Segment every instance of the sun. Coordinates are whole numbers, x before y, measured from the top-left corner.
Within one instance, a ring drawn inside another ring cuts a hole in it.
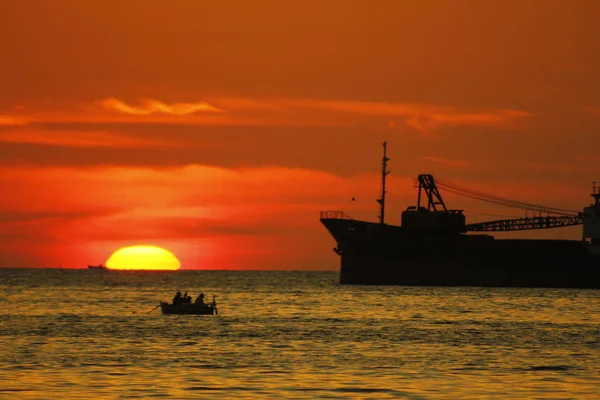
[[[113,253],[106,262],[107,269],[118,270],[176,270],[180,268],[181,264],[175,255],[169,251],[160,247],[148,245],[137,245],[135,246],[123,247]]]

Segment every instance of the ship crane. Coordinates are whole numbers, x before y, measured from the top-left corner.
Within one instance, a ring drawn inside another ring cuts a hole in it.
[[[469,224],[465,225],[465,230],[468,231],[476,231],[474,232],[485,231],[490,232],[523,230],[544,229],[571,226],[583,224],[583,214],[581,213],[575,216],[541,216],[537,217],[514,219],[498,220]]]
[[[446,212],[455,213],[463,210],[447,210],[439,192],[438,187],[446,191],[462,196],[482,201],[533,212],[535,216],[515,219],[506,219],[466,224],[464,228],[465,231],[485,232],[544,229],[571,226],[583,224],[583,213],[566,209],[538,205],[510,199],[485,193],[440,180],[435,181],[432,175],[419,175],[419,192],[418,203],[420,204],[422,188],[429,200],[428,208],[436,210],[435,205],[440,203]]]

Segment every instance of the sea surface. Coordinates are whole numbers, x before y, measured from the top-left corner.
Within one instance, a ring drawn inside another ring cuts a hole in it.
[[[0,399],[110,399],[115,398],[222,399],[384,398],[407,399],[600,399],[600,290],[340,286],[337,272],[183,271],[167,272],[40,269],[30,270],[0,269]],[[209,302],[216,295],[218,316],[168,316],[155,309],[160,299],[170,301],[177,291],[187,291],[195,298],[202,291]]]

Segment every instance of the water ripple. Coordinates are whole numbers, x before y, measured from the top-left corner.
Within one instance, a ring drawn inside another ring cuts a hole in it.
[[[336,273],[203,271],[181,271],[173,273],[121,273],[113,271],[100,276],[84,271],[40,271],[0,270],[0,379],[3,383],[0,397],[19,398],[217,398],[375,398],[446,399],[597,398],[597,373],[600,369],[599,322],[600,295],[597,291],[514,289],[338,286]],[[162,300],[170,299],[176,290],[200,291],[218,296],[219,316],[162,316],[159,309],[149,312]]]

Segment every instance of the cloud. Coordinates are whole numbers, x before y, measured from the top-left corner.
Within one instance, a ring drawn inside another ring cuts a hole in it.
[[[24,130],[4,132],[0,131],[0,142],[11,143],[36,144],[55,146],[81,148],[161,148],[186,147],[191,144],[180,141],[173,141],[163,140],[156,138],[147,138],[104,131],[67,132],[63,132],[51,130]]]
[[[221,217],[226,218],[234,216],[238,219],[244,216],[267,213],[277,209],[279,204],[319,204],[326,206],[329,202],[351,197],[345,178],[327,172],[282,167],[242,168],[233,169],[200,165],[189,165],[176,168],[137,168],[119,167],[73,168],[22,166],[18,168],[7,166],[0,168],[0,177],[6,190],[5,196],[0,197],[0,211],[23,213],[58,213],[80,211],[102,207],[144,210],[169,210],[169,216]],[[264,209],[245,210],[246,207],[264,205]],[[44,192],[44,201],[40,202],[35,193]],[[376,189],[376,182],[374,178],[372,187]]]
[[[115,208],[109,209],[105,209],[99,208],[99,209],[88,211],[75,212],[71,211],[67,211],[59,213],[53,212],[0,212],[0,224],[19,224],[17,225],[35,223],[41,221],[59,221],[83,219],[91,217],[109,215],[119,211],[120,209]]]
[[[303,126],[309,125],[332,126],[346,126],[357,124],[388,125],[390,118],[400,119],[408,127],[424,132],[450,126],[478,126],[503,125],[534,115],[527,111],[508,109],[494,109],[458,107],[422,103],[400,102],[386,102],[307,99],[297,98],[247,98],[223,97],[211,99],[206,102],[166,104],[157,100],[145,99],[140,106],[132,106],[116,98],[110,98],[100,101],[101,106],[107,110],[134,116],[165,115],[184,116],[200,112],[221,113],[227,110],[227,118],[194,121],[199,124],[235,125],[239,124],[256,125],[280,125]]]
[[[390,125],[389,118],[399,118],[408,126],[423,132],[447,126],[478,126],[503,125],[534,115],[527,111],[508,109],[474,109],[421,103],[399,102],[340,101],[309,99],[292,99],[286,98],[264,99],[257,99],[221,98],[213,101],[230,109],[232,113],[247,110],[255,111],[259,110],[288,117],[290,121],[300,117],[324,121],[337,121],[341,125],[347,125],[358,117],[382,118]]]
[[[0,127],[5,126],[21,126],[26,124],[25,120],[21,118],[8,115],[0,115]]]
[[[298,98],[258,98],[218,97],[196,102],[178,102],[170,104],[154,99],[143,99],[139,105],[132,105],[114,96],[70,110],[38,110],[28,107],[21,117],[0,117],[0,125],[13,126],[29,124],[40,126],[47,124],[136,124],[172,124],[198,126],[315,127],[370,127],[378,129],[388,127],[395,129],[407,128],[427,133],[449,127],[508,126],[533,115],[528,111],[508,109],[458,107],[423,103],[401,102],[383,102],[348,100],[329,100]]]
[[[98,102],[101,106],[110,111],[114,111],[125,114],[137,115],[141,116],[157,114],[162,114],[179,116],[199,113],[204,112],[215,113],[223,111],[206,102],[186,103],[177,103],[169,104],[153,99],[142,99],[140,106],[132,106],[116,98],[108,98]]]
[[[173,168],[136,168],[118,167],[78,168],[0,167],[0,177],[5,189],[5,196],[0,197],[0,223],[7,235],[3,236],[7,254],[26,253],[27,244],[56,245],[48,253],[68,266],[82,266],[91,260],[106,260],[111,252],[124,245],[144,243],[161,244],[175,251],[188,266],[235,268],[244,266],[258,268],[292,267],[308,256],[314,266],[318,260],[328,259],[331,239],[319,222],[319,211],[343,208],[344,203],[349,204],[352,196],[357,196],[357,203],[368,204],[366,216],[376,218],[376,208],[373,203],[378,189],[376,176],[357,176],[346,178],[322,171],[272,166],[260,168],[223,168],[201,165]],[[361,204],[353,204],[352,216],[361,216]],[[221,257],[226,259],[205,259],[205,257]],[[275,259],[266,256],[278,253]],[[324,257],[317,255],[320,248]]]
[[[143,243],[161,245],[174,251],[188,267],[215,268],[265,268],[298,267],[304,262],[334,267],[337,263],[330,253],[332,239],[319,222],[319,210],[341,210],[357,219],[375,221],[377,214],[375,199],[379,194],[379,177],[376,172],[345,177],[319,170],[270,166],[255,168],[224,168],[202,165],[188,165],[184,167],[162,168],[116,167],[79,168],[22,166],[18,168],[0,167],[0,179],[3,183],[4,196],[0,197],[0,223],[2,227],[5,253],[14,259],[31,253],[31,243],[47,246],[43,258],[45,265],[56,259],[68,266],[82,266],[107,259],[111,252],[122,246]],[[454,183],[510,198],[534,202],[563,194],[565,204],[551,204],[558,207],[571,208],[573,188],[562,186],[560,192],[550,183],[533,186],[525,184],[463,181],[451,179]],[[399,223],[401,211],[416,201],[416,194],[411,179],[393,175],[389,179],[389,197],[388,222]],[[450,194],[442,193],[448,204],[482,208],[469,199],[456,199]],[[437,161],[456,162],[452,160],[429,157]]]
[[[34,243],[38,246],[52,243],[57,244],[63,243],[73,236],[73,227],[79,227],[96,226],[97,221],[115,215],[123,210],[115,207],[110,208],[99,206],[101,207],[84,207],[80,210],[44,211],[45,212],[27,211],[27,206],[22,211],[0,212],[0,237],[5,244],[10,241],[10,245],[20,244],[26,247]]]

